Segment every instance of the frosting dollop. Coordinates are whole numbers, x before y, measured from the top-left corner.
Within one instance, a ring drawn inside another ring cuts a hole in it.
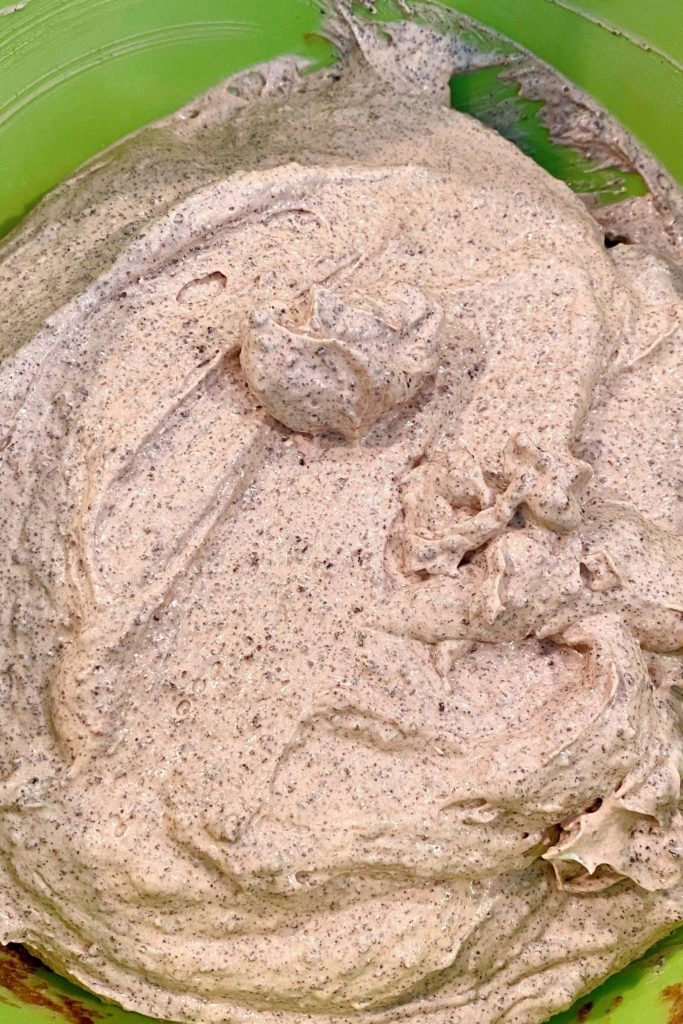
[[[440,309],[418,290],[405,285],[393,298],[374,301],[352,296],[349,302],[334,292],[319,286],[312,289],[310,321],[293,330],[277,322],[267,311],[253,311],[241,350],[240,361],[252,394],[274,417],[293,430],[309,434],[336,433],[349,440],[359,440],[382,415],[407,403],[419,390],[428,376],[436,373],[439,357]]]

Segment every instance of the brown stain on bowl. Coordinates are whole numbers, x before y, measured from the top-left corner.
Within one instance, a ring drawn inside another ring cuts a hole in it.
[[[593,1007],[593,1001],[588,1001],[581,1006],[578,1011],[577,1018],[578,1021],[583,1022],[587,1020],[592,1011]]]
[[[37,973],[44,966],[19,945],[0,948],[0,986],[15,997],[22,1004],[43,1008],[61,1016],[69,1024],[94,1024],[102,1015],[85,1006],[77,999],[61,993],[51,992],[45,982]],[[1,991],[0,1002],[11,1004]]]
[[[668,1024],[683,1024],[683,983],[676,983],[663,989],[661,997],[670,1003]]]

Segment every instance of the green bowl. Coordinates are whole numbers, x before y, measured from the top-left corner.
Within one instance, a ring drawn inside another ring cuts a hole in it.
[[[20,0],[0,10],[0,235],[7,232],[43,195],[95,153],[144,124],[170,112],[232,72],[285,53],[297,53],[320,65],[333,60],[332,48],[319,34],[322,6],[312,0]],[[447,5],[492,28],[539,55],[596,98],[651,150],[673,177],[683,184],[683,0],[512,0],[447,0]],[[452,82],[453,105],[495,123],[497,104],[517,102],[516,122],[505,122],[511,137],[550,171],[580,192],[595,192],[603,203],[645,191],[638,174],[589,165],[578,153],[551,144],[536,104],[519,98],[510,82],[499,78],[496,69],[487,68]],[[665,942],[552,1021],[561,1024],[582,1020],[595,1024],[683,1024],[683,933]],[[0,950],[0,1024],[42,1024],[65,1020],[75,1024],[139,1024],[147,1019],[105,1004],[53,974],[19,949]],[[379,0],[378,17],[396,17],[396,3]]]

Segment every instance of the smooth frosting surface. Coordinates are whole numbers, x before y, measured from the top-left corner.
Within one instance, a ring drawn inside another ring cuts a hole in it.
[[[191,1021],[440,1019],[457,1024],[537,1024],[683,919],[680,789],[683,620],[683,275],[676,264],[639,245],[605,250],[602,232],[577,198],[496,134],[446,106],[449,42],[409,23],[383,34],[364,26],[363,47],[331,72],[300,79],[293,59],[257,69],[113,150],[48,200],[0,252],[4,307],[0,319],[0,677],[3,687],[0,808],[0,939],[24,942],[56,968],[125,1006],[160,1017]]]

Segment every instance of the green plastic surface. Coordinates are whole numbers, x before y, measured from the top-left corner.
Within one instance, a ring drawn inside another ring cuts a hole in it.
[[[588,160],[573,148],[555,144],[540,114],[544,103],[520,97],[520,85],[502,76],[499,67],[487,67],[456,76],[451,81],[451,104],[457,109],[464,110],[498,131],[553,175],[566,181],[576,193],[589,193],[603,204],[616,202],[629,197],[648,193],[646,184],[638,173],[625,171],[617,167],[604,167]]]
[[[29,0],[23,8],[0,15],[0,234],[9,229],[41,196],[85,160],[132,130],[169,112],[234,71],[288,51],[324,64],[332,58],[331,48],[316,34],[322,13],[315,0]],[[540,55],[600,100],[634,132],[683,183],[683,0],[443,0],[447,5],[479,20]],[[538,104],[519,99],[514,83],[502,80],[495,68],[457,77],[451,84],[453,105],[471,112],[499,128],[555,175],[565,178],[576,190],[596,192],[607,202],[643,191],[639,176],[591,167],[574,152],[551,144],[538,114]],[[552,1021],[557,1024],[586,1020],[592,1024],[683,1024],[683,938],[666,943]],[[0,951],[0,1024],[42,1024],[66,1020],[74,1024],[141,1024],[145,1019],[106,1005],[11,951]]]
[[[320,23],[320,7],[298,0],[45,0],[29,0],[23,9],[0,17],[0,234],[9,229],[36,200],[91,156],[133,130],[171,111],[236,70],[287,52],[330,60],[332,49],[314,34]]]
[[[574,1007],[552,1018],[550,1024],[681,1024],[683,1017],[683,935],[661,943],[637,963],[631,965],[590,994],[578,1000]],[[0,949],[0,1024],[129,1024],[151,1024],[150,1019],[107,1004],[53,973],[22,951]]]
[[[89,157],[132,130],[170,111],[235,70],[284,52],[296,52],[324,62],[332,51],[315,33],[320,21],[320,5],[312,0],[24,0],[15,1],[0,18],[0,234],[9,229],[37,199]],[[595,96],[645,142],[671,172],[683,182],[683,3],[679,0],[576,0],[444,0],[448,5],[483,22],[539,54]]]
[[[493,27],[539,55],[595,97],[641,139],[678,180],[683,182],[683,3],[678,0],[514,0],[444,0],[449,6]]]

